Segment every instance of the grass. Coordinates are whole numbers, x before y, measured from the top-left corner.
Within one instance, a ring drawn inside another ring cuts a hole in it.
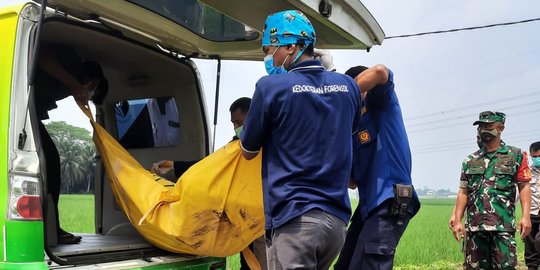
[[[448,228],[447,224],[453,208],[454,200],[440,199],[442,200],[423,200],[421,208],[418,214],[412,219],[403,236],[396,251],[395,261],[396,265],[419,264],[431,264],[439,261],[450,262],[459,262],[463,260],[463,253],[461,253],[461,244],[454,239],[452,233]]]
[[[68,232],[89,233],[95,233],[95,218],[94,195],[71,195],[64,194],[60,195],[59,208],[60,223],[62,228]]]
[[[461,253],[461,243],[456,242],[447,224],[454,204],[454,199],[423,199],[421,208],[418,214],[413,218],[400,242],[396,252],[394,269],[401,270],[434,269],[460,269],[463,261],[463,253]],[[64,229],[71,232],[94,233],[94,195],[61,195],[59,207],[61,224]],[[239,256],[235,255],[227,258],[228,269],[240,269]],[[519,264],[522,269],[524,262],[523,253],[524,249],[523,242],[516,237]],[[521,212],[519,206],[516,212],[519,218]],[[353,207],[357,206],[357,201],[352,200]]]
[[[455,199],[423,199],[421,208],[419,212],[411,221],[399,243],[396,253],[395,261],[396,269],[406,270],[419,269],[461,269],[461,264],[464,259],[461,249],[462,244],[456,241],[448,227],[448,221],[452,211]],[[519,263],[523,266],[524,262],[524,245],[517,234],[516,238]],[[519,206],[516,210],[518,218],[522,215]]]

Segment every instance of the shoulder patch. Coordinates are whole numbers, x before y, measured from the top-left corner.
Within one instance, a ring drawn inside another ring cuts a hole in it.
[[[521,149],[520,148],[508,145],[507,144],[508,149],[512,152],[519,153],[521,152]]]

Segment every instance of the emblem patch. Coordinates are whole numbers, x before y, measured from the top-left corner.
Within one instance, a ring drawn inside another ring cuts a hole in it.
[[[371,138],[369,132],[366,130],[364,130],[358,133],[358,137],[360,141],[361,144],[363,144],[367,143],[371,141]]]
[[[361,109],[361,115],[365,114],[367,111],[367,107],[365,106],[364,105]]]

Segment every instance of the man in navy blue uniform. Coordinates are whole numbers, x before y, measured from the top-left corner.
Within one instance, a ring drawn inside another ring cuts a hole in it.
[[[359,89],[351,78],[342,74],[325,71],[320,62],[312,58],[316,39],[315,32],[309,20],[300,12],[292,10],[272,14],[267,18],[263,35],[263,49],[266,55],[264,63],[270,76],[263,77],[257,82],[250,109],[240,138],[244,156],[248,159],[254,158],[262,148],[262,170],[263,192],[267,235],[267,257],[269,269],[328,269],[339,252],[344,242],[351,211],[347,188],[352,162],[352,135],[358,126],[361,102]]]
[[[410,220],[419,209],[420,203],[412,185],[411,174],[411,154],[400,106],[394,88],[393,73],[383,65],[377,65],[371,68],[359,66],[349,69],[346,74],[354,78],[362,93],[361,125],[358,133],[353,136],[353,166],[352,175],[353,185],[357,185],[359,194],[359,204],[351,220],[344,246],[334,269],[392,269],[395,249]]]

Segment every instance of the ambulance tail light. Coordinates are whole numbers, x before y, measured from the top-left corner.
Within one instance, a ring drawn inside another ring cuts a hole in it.
[[[20,215],[23,219],[34,220],[38,220],[42,219],[42,215],[40,197],[38,196],[21,196],[17,201],[17,210]]]
[[[15,175],[10,175],[10,188],[9,192],[10,194],[9,198],[10,206],[8,212],[8,216],[10,219],[21,220],[42,220],[43,216],[41,202],[41,189],[38,178],[29,176]]]

